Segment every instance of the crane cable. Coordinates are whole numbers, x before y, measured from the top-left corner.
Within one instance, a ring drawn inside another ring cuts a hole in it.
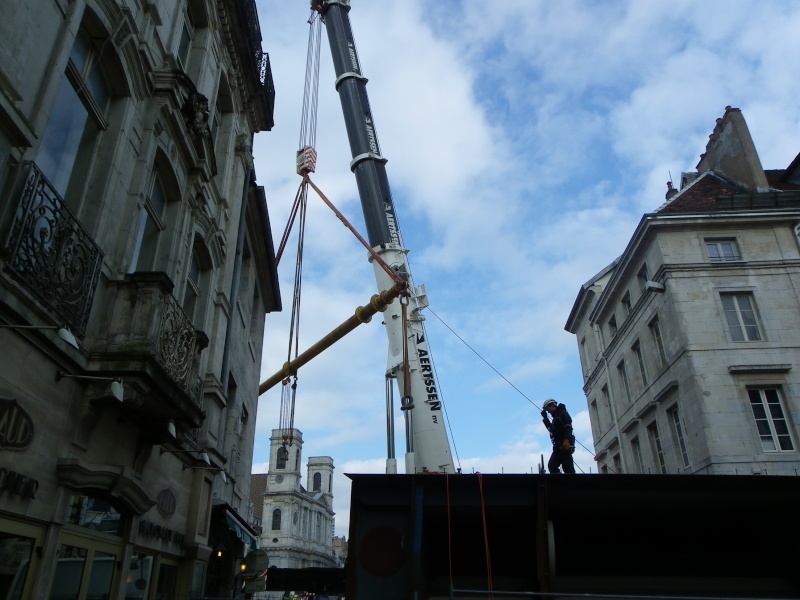
[[[494,366],[474,348],[432,309],[427,307],[430,313],[438,319],[442,325],[446,328],[491,369],[534,407],[538,410],[542,409]],[[590,450],[582,443],[577,438],[575,443],[594,456],[594,452]],[[575,467],[583,473],[583,470],[576,462]],[[610,467],[608,467],[611,472],[616,472]]]
[[[305,149],[304,156],[312,159],[308,168],[313,171],[316,154],[313,149],[316,141],[321,23],[317,12],[313,11],[308,20],[309,34],[303,103],[300,129],[299,154]],[[304,240],[307,212],[308,184],[304,178],[297,191],[287,224],[282,237],[276,257],[276,264],[278,264],[288,243],[291,231],[296,221],[298,225],[297,248],[296,254],[293,293],[287,356],[287,363],[299,355],[300,313],[302,290],[302,271]],[[293,377],[286,377],[283,381],[279,418],[279,428],[284,447],[293,443],[295,409],[298,379],[295,373]]]

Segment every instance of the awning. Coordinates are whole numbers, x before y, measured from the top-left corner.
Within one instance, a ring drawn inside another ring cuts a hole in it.
[[[226,509],[225,515],[225,523],[230,530],[236,534],[237,538],[249,546],[253,550],[257,549],[257,541],[254,535],[251,534],[236,518],[230,511]]]

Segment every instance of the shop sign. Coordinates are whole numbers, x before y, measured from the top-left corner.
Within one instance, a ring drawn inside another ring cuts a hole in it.
[[[149,521],[139,520],[138,534],[146,537],[150,537],[159,539],[163,541],[180,545],[184,544],[185,534],[179,532],[165,527]]]
[[[24,409],[20,406],[15,398],[0,398],[0,450],[20,450],[28,447],[32,441],[34,436],[34,426],[31,418]]]
[[[19,473],[0,467],[0,494],[7,492],[10,494],[19,496],[24,499],[35,499],[35,494],[38,490],[39,484],[38,480],[31,478]]]

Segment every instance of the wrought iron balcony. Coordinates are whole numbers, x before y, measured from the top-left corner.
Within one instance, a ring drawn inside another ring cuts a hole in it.
[[[266,130],[270,130],[274,124],[274,107],[275,91],[268,54],[261,49],[262,40],[256,4],[255,0],[227,0],[235,7],[233,12],[244,35],[236,37],[240,56],[245,69],[250,70],[245,75],[245,79],[252,88],[252,93],[259,99],[258,106],[263,122],[261,126]]]
[[[3,269],[19,283],[21,288],[49,313],[55,315],[80,337],[84,336],[103,260],[103,253],[35,163],[27,162],[20,166],[21,183],[12,201],[18,202],[5,247],[8,256]]]

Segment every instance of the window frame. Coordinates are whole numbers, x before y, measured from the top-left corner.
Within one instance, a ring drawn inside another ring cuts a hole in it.
[[[641,379],[643,387],[647,387],[648,381],[645,362],[641,346],[640,340],[636,339],[632,345],[631,350],[637,358],[637,362],[639,367],[639,372]]]
[[[625,314],[628,315],[632,312],[632,308],[631,295],[629,291],[626,291],[621,300],[621,303],[625,311]]]
[[[727,333],[731,342],[736,343],[762,342],[766,341],[759,315],[754,290],[720,290],[718,296]],[[743,310],[740,303],[741,299],[746,299],[749,305],[746,310]],[[752,315],[752,325],[746,322],[745,312]],[[755,328],[756,338],[751,338],[752,328]],[[736,323],[732,323],[732,317],[735,317]],[[728,298],[732,304],[727,304]]]
[[[616,317],[616,315],[612,315],[608,321],[608,328],[612,338],[616,335],[618,331],[618,327]]]
[[[633,397],[630,385],[629,376],[627,372],[627,369],[624,358],[618,362],[616,367],[618,375],[622,384],[624,390],[629,404],[633,402]]]
[[[676,404],[666,410],[669,419],[673,435],[677,441],[676,448],[680,456],[684,468],[690,467],[691,463],[686,442],[678,405]]]
[[[792,428],[786,414],[782,399],[781,386],[775,385],[761,385],[759,386],[748,386],[746,389],[751,411],[756,427],[756,434],[761,445],[762,452],[775,453],[796,452],[796,444],[791,432]],[[762,427],[759,426],[759,421],[765,422],[769,430],[769,437],[775,448],[766,448],[764,444],[765,435]],[[758,394],[760,405],[764,412],[766,419],[759,419],[753,400],[753,392]],[[775,420],[783,422],[784,433],[779,433],[776,428]],[[766,397],[766,392],[773,392],[776,400],[770,403]],[[781,438],[787,438],[790,448],[782,448]],[[780,418],[776,419],[771,406],[780,411]]]
[[[662,474],[668,474],[666,462],[657,421],[654,418],[646,427],[652,450],[656,463],[659,467]]]
[[[191,50],[196,34],[196,29],[193,16],[191,12],[191,7],[188,1],[183,9],[183,20],[180,31],[177,47],[175,53],[175,57],[183,71],[188,73],[189,61],[191,54]],[[184,49],[184,40],[186,43]]]
[[[641,447],[641,442],[638,435],[637,435],[632,438],[630,442],[633,455],[640,474],[645,472],[644,461],[643,455]]]
[[[723,237],[710,237],[703,240],[705,245],[707,258],[712,263],[719,263],[740,262],[743,260],[737,238]],[[722,247],[726,244],[730,246],[731,252],[727,254]],[[715,248],[714,253],[716,256],[712,256],[711,248]]]
[[[660,327],[660,321],[658,315],[655,315],[648,323],[648,327],[655,344],[660,362],[660,367],[664,367],[668,363],[668,359],[665,346],[663,340],[663,334]]]
[[[639,286],[640,291],[644,292],[646,288],[646,284],[649,280],[649,274],[646,261],[644,262],[638,271],[636,276]]]

